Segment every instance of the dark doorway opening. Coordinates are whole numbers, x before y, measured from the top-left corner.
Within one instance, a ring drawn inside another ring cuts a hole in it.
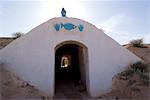
[[[82,78],[82,74],[83,74],[80,67],[81,67],[81,58],[83,58],[83,56],[81,52],[82,51],[82,47],[78,45],[74,44],[65,44],[60,47],[56,49],[55,56],[55,96],[60,97],[62,98],[65,94],[65,97],[71,97],[75,98],[75,97],[79,98],[81,93],[85,93],[86,89],[86,87],[85,83]],[[82,60],[83,62],[83,59]]]

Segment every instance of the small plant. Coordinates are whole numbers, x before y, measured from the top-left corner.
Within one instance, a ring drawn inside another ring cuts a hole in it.
[[[143,39],[138,39],[130,41],[130,44],[134,46],[135,47],[139,47],[144,48],[145,47],[143,43]]]
[[[149,83],[150,79],[149,75],[142,73],[139,74],[141,79],[143,80],[145,85],[149,86]]]
[[[18,32],[12,34],[15,39],[16,39],[24,35],[24,33]]]
[[[149,72],[149,66],[150,68],[149,64],[144,63],[140,61],[138,62],[137,62],[131,65],[132,71],[133,69],[135,73],[139,75],[142,80],[143,80],[146,85],[148,84],[149,86],[149,79],[150,81]]]
[[[120,73],[121,76],[129,76],[133,75],[134,71],[129,69],[127,70],[126,70]]]
[[[150,78],[149,75],[149,68],[150,68],[149,64],[144,63],[144,62],[139,61],[135,63],[130,66],[130,68],[120,73],[120,76],[126,77],[124,78],[127,79],[134,74],[137,74],[140,78],[141,79],[142,79],[145,85],[149,85]],[[136,82],[137,81],[129,81],[128,85],[129,84],[130,85]]]
[[[148,72],[148,64],[146,64],[140,61],[137,62],[131,65],[131,68],[136,72]]]

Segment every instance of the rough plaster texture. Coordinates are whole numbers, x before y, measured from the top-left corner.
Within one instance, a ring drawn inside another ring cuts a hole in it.
[[[1,50],[0,55],[2,56],[0,61],[4,63],[6,68],[12,71],[17,75],[26,81],[47,93],[50,97],[54,96],[54,87],[55,85],[54,80],[55,70],[54,72],[55,52],[55,47],[61,43],[65,41],[77,41],[83,44],[87,47],[88,60],[88,67],[86,67],[86,76],[88,81],[85,82],[89,82],[87,84],[88,92],[91,96],[96,97],[100,95],[101,93],[105,93],[111,89],[112,81],[112,77],[117,73],[123,70],[126,66],[139,60],[141,60],[139,58],[120,45],[118,43],[108,36],[101,30],[97,28],[93,25],[84,21],[78,19],[72,18],[63,17],[59,18],[54,18],[40,25],[29,32],[24,36],[15,40],[7,46]],[[83,24],[85,29],[81,32],[77,29],[71,30],[69,31],[62,28],[60,31],[56,31],[54,27],[54,24],[59,23],[61,22],[64,23],[70,22],[68,23],[72,23],[75,25]]]

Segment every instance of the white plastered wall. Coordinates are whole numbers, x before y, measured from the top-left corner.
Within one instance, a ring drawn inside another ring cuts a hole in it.
[[[88,91],[91,96],[96,97],[100,95],[102,93],[109,91],[111,88],[112,81],[112,77],[117,73],[123,70],[126,66],[139,60],[141,60],[139,58],[124,48],[112,39],[106,35],[102,31],[98,29],[94,26],[93,25],[81,20],[72,18],[54,18],[40,25],[29,32],[29,33],[22,37],[14,41],[7,46],[8,47],[3,48],[1,53],[2,59],[1,61],[5,64],[6,68],[12,71],[18,75],[20,77],[26,81],[40,89],[45,92],[50,96],[54,96],[54,70],[55,51],[55,47],[59,44],[65,41],[77,41],[85,45],[88,49],[88,63],[89,65],[86,71],[88,71],[88,87]],[[64,29],[59,30],[61,31],[56,31],[54,27],[54,24],[59,23],[61,22],[64,23],[71,23],[75,25],[83,24],[84,28],[83,32],[80,32],[77,28],[73,30],[69,31]]]

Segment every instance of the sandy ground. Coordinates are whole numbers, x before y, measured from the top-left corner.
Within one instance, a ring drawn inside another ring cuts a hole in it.
[[[103,95],[101,96],[106,99],[110,99],[115,98],[119,99],[123,100],[121,99],[130,100],[149,100],[150,98],[150,84],[145,83],[137,74],[133,74],[133,75],[129,77],[125,77],[123,76],[117,75],[114,77],[113,78],[112,87],[112,91]]]
[[[128,47],[127,45],[127,49],[142,59],[146,62],[150,64],[150,45],[147,45],[148,48],[141,48],[133,47],[129,45]]]
[[[35,100],[43,98],[44,94],[44,93],[41,92],[33,86],[24,81],[23,81],[18,77],[16,76],[11,72],[3,68],[0,69],[0,73],[1,81],[0,80],[1,88],[1,98],[0,100],[18,100],[27,99],[31,99]]]
[[[71,99],[80,99],[78,98],[82,99],[86,99],[85,100],[89,98],[91,98],[87,95],[86,90],[86,88],[81,84],[76,84],[72,81],[74,80],[64,79],[63,80],[59,80],[56,84],[56,91],[55,89],[56,94],[54,98],[57,99],[61,99],[59,98],[64,99],[66,98]]]
[[[14,38],[11,38],[7,37],[9,38],[5,37],[0,37],[0,49],[4,48],[6,46],[14,40]]]
[[[35,87],[22,80],[17,76],[11,72],[5,69],[0,66],[0,100],[52,100],[50,99],[58,100],[62,99],[63,100],[109,100],[114,100],[118,99],[123,100],[149,100],[150,98],[150,85],[145,85],[137,75],[132,75],[134,76],[125,79],[123,78],[118,74],[112,78],[112,91],[108,92],[110,93],[103,94],[98,98],[91,98],[91,97],[87,95],[85,87],[82,84],[76,85],[71,81],[66,81],[60,80],[60,82],[58,82],[58,86],[56,90],[57,93],[56,94],[54,98],[50,98],[48,97],[42,92]],[[130,46],[127,46],[128,49],[135,54],[143,59],[145,62],[150,63],[150,48],[138,48]],[[129,85],[130,81],[132,83],[134,80],[134,84],[130,85],[132,84]]]

